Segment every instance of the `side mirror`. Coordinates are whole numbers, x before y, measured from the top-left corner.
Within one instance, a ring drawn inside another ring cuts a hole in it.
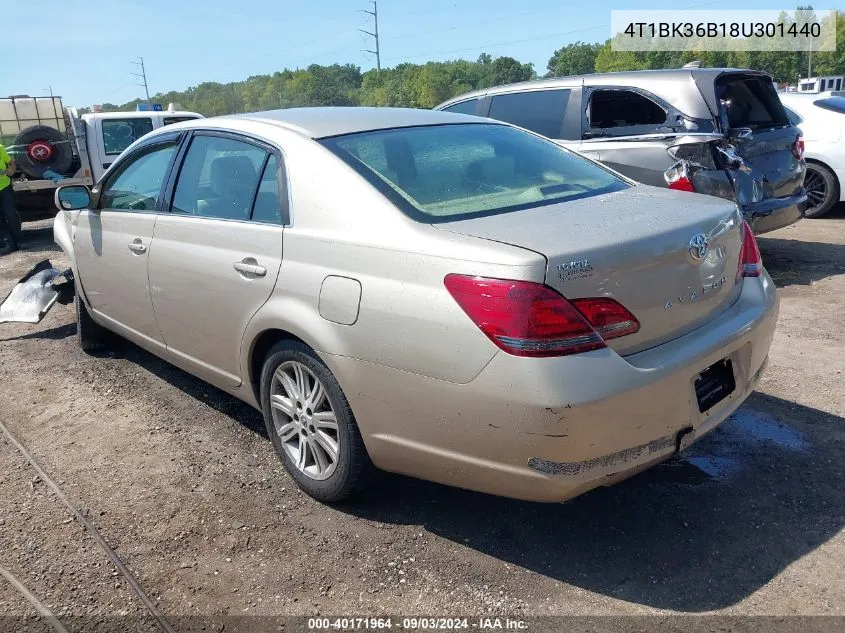
[[[91,203],[91,198],[90,193],[87,187],[80,185],[72,185],[68,186],[59,187],[54,194],[54,200],[56,207],[60,210],[76,210],[85,209],[89,207]]]

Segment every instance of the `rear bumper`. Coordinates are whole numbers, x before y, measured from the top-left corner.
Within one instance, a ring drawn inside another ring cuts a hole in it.
[[[761,374],[773,336],[778,310],[777,291],[766,273],[760,279],[746,279],[737,302],[722,315],[698,329],[669,343],[623,358],[609,349],[560,358],[528,359],[498,353],[475,379],[465,384],[455,384],[346,357],[323,355],[347,394],[373,462],[380,468],[469,489],[534,501],[562,501],[601,485],[612,483],[667,458],[705,434],[727,418],[750,394]],[[699,412],[693,383],[701,371],[726,357],[732,362],[736,387],[733,393],[704,413]]]
[[[751,226],[755,234],[760,234],[775,230],[792,224],[803,218],[807,205],[807,196],[803,189],[800,193],[793,196],[782,198],[770,198],[754,204],[745,206],[742,210],[745,218]]]

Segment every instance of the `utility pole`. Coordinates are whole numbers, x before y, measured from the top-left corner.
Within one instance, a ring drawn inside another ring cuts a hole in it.
[[[139,61],[135,62],[130,62],[140,67],[142,73],[130,73],[133,75],[142,79],[143,83],[137,85],[145,87],[146,100],[149,104],[150,99],[147,82],[143,57],[139,57]]]
[[[812,40],[809,40],[808,57],[808,78],[812,76],[812,64],[811,60],[812,54]]]
[[[359,10],[374,17],[374,32],[370,32],[363,29],[357,29],[360,31],[374,38],[375,42],[375,50],[364,49],[364,51],[376,55],[377,69],[380,73],[380,57],[379,34],[378,25],[377,0],[371,0],[373,7],[373,11],[365,10]]]

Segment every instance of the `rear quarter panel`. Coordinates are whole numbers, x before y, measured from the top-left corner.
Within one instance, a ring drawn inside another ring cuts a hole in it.
[[[331,367],[330,355],[347,356],[443,380],[465,383],[475,377],[498,350],[468,318],[444,288],[443,279],[449,272],[539,281],[544,279],[545,260],[540,255],[520,248],[465,236],[447,235],[429,225],[417,223],[406,216],[336,156],[312,140],[287,132],[277,139],[286,156],[291,204],[292,225],[285,228],[282,265],[273,295],[253,319],[245,333],[243,367],[247,376],[253,343],[263,331],[280,328],[299,337],[323,355]],[[356,322],[348,326],[325,319],[319,312],[320,292],[326,277],[331,275],[357,280],[361,284],[360,305]]]

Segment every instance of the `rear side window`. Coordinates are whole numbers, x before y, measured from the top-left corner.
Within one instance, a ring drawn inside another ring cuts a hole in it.
[[[504,94],[493,96],[488,116],[494,119],[504,121],[553,139],[561,138],[564,111],[569,98],[570,90],[544,90]]]
[[[172,212],[214,218],[236,220],[249,220],[253,203],[258,187],[260,178],[268,152],[255,145],[225,137],[197,135],[192,141],[181,168],[173,198]]]
[[[826,110],[845,114],[845,97],[837,97],[830,97],[816,100],[812,103],[817,106]]]
[[[478,104],[478,99],[471,99],[469,100],[460,102],[449,106],[443,109],[443,111],[465,114],[474,115]]]
[[[429,223],[487,215],[598,195],[626,188],[628,185],[603,168],[547,140],[512,127],[492,124],[455,124],[384,130],[341,136],[323,140],[323,144],[351,166],[412,218]]]
[[[728,128],[747,128],[758,130],[789,125],[789,120],[774,88],[768,79],[757,77],[728,78],[719,78],[716,84],[716,93],[720,103],[723,128],[726,123]]]
[[[647,97],[639,93],[623,89],[603,90],[599,89],[593,92],[590,98],[589,113],[590,129],[625,128],[639,126],[661,126],[666,122],[667,112],[659,105]]]
[[[104,148],[107,155],[118,155],[136,140],[153,130],[153,126],[151,118],[131,118],[127,119],[102,119],[102,129]]]

